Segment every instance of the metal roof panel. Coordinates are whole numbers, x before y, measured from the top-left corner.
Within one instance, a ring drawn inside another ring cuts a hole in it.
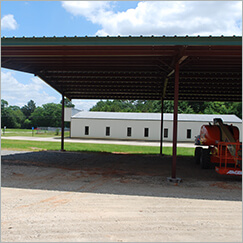
[[[124,46],[141,45],[145,46],[148,45],[163,46],[184,45],[242,45],[242,36],[138,36],[106,36],[98,37],[100,36],[90,37],[87,36],[83,37],[76,37],[78,36],[70,37],[33,37],[2,37],[1,40],[2,46],[8,45],[9,46],[41,45],[49,46],[56,45],[78,45],[91,46],[95,45],[106,46]]]
[[[143,113],[121,112],[80,112],[75,115],[71,117],[74,119],[97,119],[118,120],[139,120],[156,121],[160,121],[161,119],[161,114],[159,113]],[[229,122],[240,123],[243,121],[235,115],[231,115],[209,114],[178,114],[178,121],[185,122],[197,122],[195,121],[204,122],[213,122],[214,117],[215,118],[221,118],[225,123]],[[164,121],[173,121],[173,113],[164,113]]]

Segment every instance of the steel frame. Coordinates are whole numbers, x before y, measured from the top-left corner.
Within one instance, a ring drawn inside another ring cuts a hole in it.
[[[177,117],[178,113],[178,100],[203,101],[242,101],[242,37],[199,37],[176,37],[152,37],[117,37],[64,37],[2,38],[2,67],[35,74],[55,89],[62,94],[62,131],[61,150],[64,151],[64,95],[70,99],[127,99],[162,100],[161,118],[163,118],[163,100],[174,100],[173,148],[172,181],[177,181],[176,174]],[[162,154],[162,134],[160,154]],[[161,122],[161,135],[163,126]]]

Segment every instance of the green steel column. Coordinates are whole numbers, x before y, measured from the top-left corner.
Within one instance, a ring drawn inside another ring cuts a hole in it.
[[[64,94],[62,94],[62,120],[61,135],[61,151],[65,151],[64,148]]]
[[[164,100],[162,97],[161,102],[161,123],[160,138],[160,155],[162,155],[163,140],[163,112],[164,104]]]

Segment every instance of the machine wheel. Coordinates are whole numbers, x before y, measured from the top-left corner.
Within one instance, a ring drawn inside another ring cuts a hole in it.
[[[202,147],[197,147],[195,148],[195,152],[194,156],[195,154],[194,159],[196,164],[200,164],[200,160],[202,149]]]
[[[200,161],[200,165],[202,169],[209,169],[210,167],[211,162],[210,161],[210,150],[208,149],[202,149],[201,152]]]

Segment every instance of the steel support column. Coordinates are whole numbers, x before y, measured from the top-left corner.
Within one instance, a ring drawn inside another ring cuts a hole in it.
[[[162,93],[161,104],[161,126],[160,141],[160,155],[162,155],[163,139],[163,118],[164,104],[164,100],[166,92],[166,90],[168,82],[168,77],[167,77],[164,82],[163,87]]]
[[[61,151],[65,151],[64,148],[64,94],[62,94],[62,120],[61,135]]]
[[[169,181],[178,183],[179,182],[182,180],[180,178],[176,178],[176,171],[177,153],[176,155],[177,149],[177,134],[178,116],[178,105],[179,87],[179,63],[178,61],[175,65],[175,75],[174,94],[174,109],[173,128],[173,149],[172,168],[172,174],[171,178],[167,178]]]
[[[162,97],[161,102],[161,128],[160,133],[161,131],[160,136],[160,155],[162,155],[163,140],[163,112],[164,104],[164,100]]]

